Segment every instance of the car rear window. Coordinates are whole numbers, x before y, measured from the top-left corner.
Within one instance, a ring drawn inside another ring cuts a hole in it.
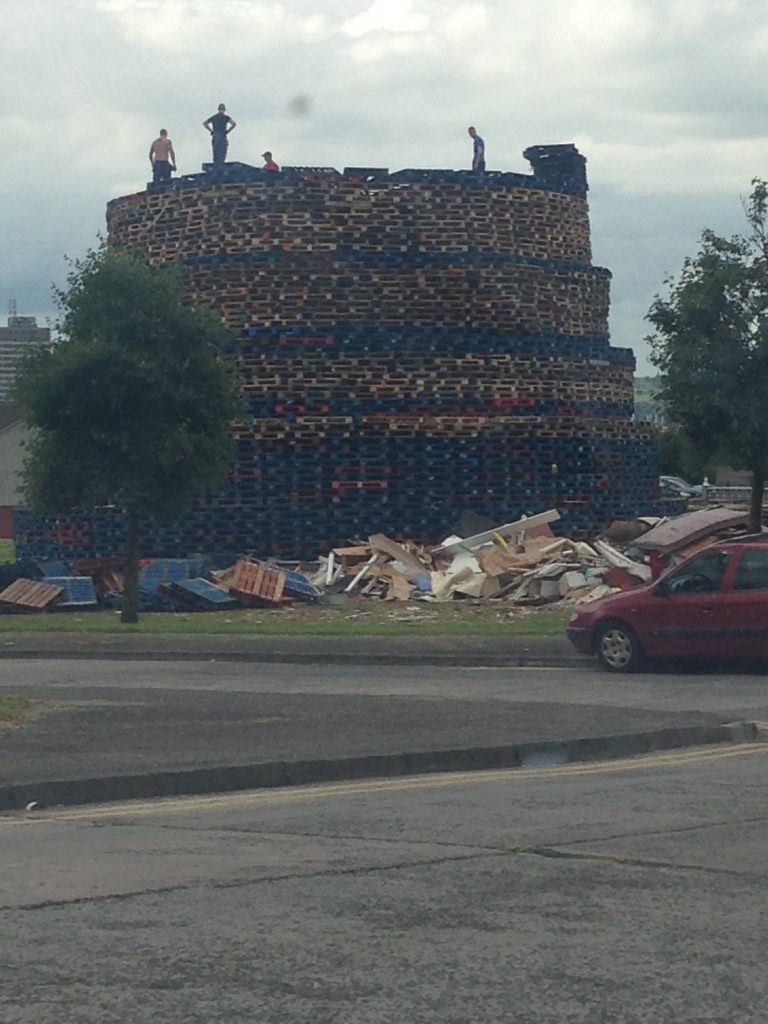
[[[748,549],[742,551],[741,556],[734,580],[733,590],[768,590],[768,549]]]

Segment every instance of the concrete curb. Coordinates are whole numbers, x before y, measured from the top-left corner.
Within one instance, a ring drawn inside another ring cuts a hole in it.
[[[551,767],[571,763],[618,759],[657,751],[715,744],[749,742],[758,738],[758,728],[755,722],[742,721],[716,726],[692,726],[602,737],[490,747],[481,747],[304,761],[281,761],[140,774],[32,782],[0,787],[0,811],[19,810],[34,802],[42,807],[107,803],[125,800],[232,792],[253,789],[299,786],[355,779],[405,777],[424,774],[458,772],[522,767]]]
[[[324,664],[347,665],[423,665],[469,667],[480,665],[504,667],[563,667],[584,666],[595,663],[593,658],[576,653],[572,656],[555,655],[551,656],[524,652],[511,652],[507,654],[443,654],[428,652],[421,654],[389,654],[329,652],[230,652],[212,651],[188,652],[150,651],[140,653],[131,651],[91,651],[17,651],[0,650],[0,660],[45,660],[199,662],[204,661],[263,664],[317,664],[320,660]]]

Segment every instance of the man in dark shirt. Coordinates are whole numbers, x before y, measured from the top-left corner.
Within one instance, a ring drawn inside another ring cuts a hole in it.
[[[221,169],[226,159],[228,147],[228,135],[236,126],[236,122],[226,114],[226,108],[223,103],[218,105],[218,112],[205,120],[202,124],[211,135],[214,169]]]
[[[468,127],[468,133],[473,141],[473,148],[472,171],[479,173],[484,172],[486,167],[485,158],[485,149],[484,140],[478,135],[475,127]]]

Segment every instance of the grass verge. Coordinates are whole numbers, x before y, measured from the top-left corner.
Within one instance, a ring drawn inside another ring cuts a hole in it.
[[[23,698],[12,695],[0,694],[0,727],[18,725],[29,712],[32,706],[31,702]]]
[[[118,614],[111,612],[70,613],[0,616],[0,633],[124,633],[180,635],[349,636],[510,636],[556,636],[562,634],[571,609],[542,611],[486,605],[466,605],[462,603],[456,606],[371,604],[343,609],[296,605],[279,609],[252,609],[230,612],[190,613],[145,613],[136,626],[121,626]]]

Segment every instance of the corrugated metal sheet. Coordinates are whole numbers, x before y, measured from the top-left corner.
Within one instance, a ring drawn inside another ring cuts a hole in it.
[[[21,578],[17,580],[0,593],[0,603],[8,604],[16,607],[42,610],[52,604],[64,591],[62,587],[45,582],[35,581]]]

